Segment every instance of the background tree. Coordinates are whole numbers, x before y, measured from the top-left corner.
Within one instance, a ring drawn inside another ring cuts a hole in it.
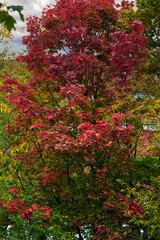
[[[13,120],[12,112],[14,108],[8,105],[8,100],[5,96],[8,94],[0,92],[0,195],[6,200],[4,201],[9,201],[11,197],[8,193],[8,187],[11,183],[11,185],[16,185],[20,184],[18,177],[18,169],[17,171],[18,166],[16,161],[14,160],[14,156],[17,154],[18,150],[15,146],[12,140],[10,135],[5,131],[5,127],[9,125]],[[8,42],[12,39],[13,35],[5,28],[3,24],[0,24],[0,39],[1,47],[0,52],[1,50],[0,59],[0,87],[2,87],[2,84],[6,75],[11,74],[16,77],[18,81],[22,83],[26,82],[26,79],[29,79],[29,74],[25,66],[25,64],[19,63],[15,61],[16,53],[9,53],[8,46]],[[3,239],[7,237],[10,237],[7,230],[9,222],[10,222],[6,215],[1,212],[0,219],[0,238]]]
[[[159,75],[160,68],[159,61],[159,41],[157,35],[159,31],[159,23],[158,19],[159,13],[159,2],[153,1],[137,1],[137,7],[136,12],[132,4],[127,1],[123,1],[120,13],[121,17],[119,27],[124,30],[130,33],[130,23],[135,19],[140,19],[144,22],[145,28],[142,34],[148,38],[148,58],[146,63],[144,66],[146,69],[145,73],[139,78],[137,78],[138,84],[128,99],[125,99],[118,105],[114,108],[119,111],[123,108],[124,104],[127,105],[127,109],[130,109],[128,120],[130,124],[135,126],[136,133],[135,138],[135,142],[132,141],[132,155],[135,166],[130,173],[130,184],[132,195],[136,196],[145,205],[146,211],[146,216],[139,219],[135,218],[134,220],[135,228],[143,229],[141,236],[141,239],[159,239],[159,218],[158,214],[159,208],[159,202],[158,200],[159,196],[158,192],[159,180],[159,138]]]
[[[136,17],[142,21],[143,21],[145,27],[144,34],[148,39],[149,41],[149,46],[154,48],[159,47],[160,47],[160,37],[159,39],[160,33],[160,2],[156,0],[137,0],[136,3],[137,9],[136,13]]]

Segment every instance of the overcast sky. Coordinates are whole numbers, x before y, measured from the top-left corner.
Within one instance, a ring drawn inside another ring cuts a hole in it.
[[[55,0],[6,0],[7,4],[10,5],[22,5],[24,8],[23,12],[25,19],[30,15],[33,16],[33,15],[40,16],[42,11],[45,6],[51,3],[55,3]],[[25,34],[20,31],[21,28],[26,26],[26,22],[22,22],[19,17],[18,13],[14,12],[12,14],[15,18],[17,22],[16,27],[16,31],[13,31],[14,37],[14,39],[12,43],[10,43],[10,49],[11,53],[13,51],[19,52],[20,50],[22,53],[22,49],[25,47],[22,45],[22,36]],[[116,2],[120,2],[122,0],[116,0]]]

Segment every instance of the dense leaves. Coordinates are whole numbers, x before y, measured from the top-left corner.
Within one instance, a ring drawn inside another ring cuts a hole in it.
[[[155,0],[137,0],[137,11],[136,15],[138,19],[142,20],[145,26],[144,35],[148,38],[149,42],[149,46],[155,48],[160,46],[160,37],[159,39],[160,33],[160,27],[159,23],[160,17],[160,2]]]
[[[147,116],[139,113],[143,100],[136,96],[147,85],[143,78],[147,70],[147,40],[142,34],[144,30],[143,24],[137,20],[133,21],[125,30],[124,25],[120,27],[122,20],[122,13],[114,7],[114,1],[99,0],[83,1],[60,0],[54,5],[49,6],[43,10],[41,18],[35,16],[28,18],[27,27],[28,35],[23,38],[23,42],[28,48],[27,54],[18,58],[19,62],[23,61],[33,76],[25,82],[18,81],[16,76],[6,75],[1,91],[8,94],[9,102],[13,109],[13,116],[14,120],[7,125],[6,130],[10,137],[14,151],[14,157],[11,164],[16,180],[6,186],[7,199],[2,195],[1,200],[1,212],[6,227],[10,224],[9,234],[15,238],[18,231],[18,239],[30,237],[34,239],[46,239],[52,236],[56,239],[141,239],[142,225],[147,226],[145,207],[151,210],[151,204],[156,201],[157,197],[155,189],[148,205],[145,204],[148,194],[142,198],[138,188],[145,187],[152,191],[150,176],[141,173],[146,171],[147,158],[141,158],[141,150],[148,151],[144,146],[143,138],[149,135],[144,135],[144,120]],[[149,167],[157,174],[157,160],[156,156]],[[123,1],[121,9],[126,9]],[[158,224],[153,217],[152,223]],[[139,138],[143,139],[139,145]],[[158,206],[154,212],[157,213]],[[153,236],[157,227],[154,230]]]

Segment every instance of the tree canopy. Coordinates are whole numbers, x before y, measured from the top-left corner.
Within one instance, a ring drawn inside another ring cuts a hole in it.
[[[11,239],[66,239],[127,240],[132,239],[143,240],[150,239],[159,240],[159,219],[158,215],[159,207],[158,193],[159,187],[159,147],[156,143],[159,139],[159,127],[157,123],[159,116],[159,94],[155,84],[159,79],[158,66],[156,72],[151,70],[151,65],[155,66],[156,57],[152,58],[153,51],[148,50],[151,46],[142,22],[136,18],[132,4],[124,0],[120,6],[115,6],[114,0],[58,0],[55,5],[44,7],[41,18],[35,16],[27,18],[27,28],[28,34],[23,39],[23,43],[27,46],[28,52],[16,60],[21,64],[26,63],[27,73],[21,68],[21,73],[6,74],[1,89],[1,94],[7,96],[12,114],[12,118],[6,126],[6,134],[8,134],[11,148],[6,150],[2,153],[1,170],[1,193],[0,204],[1,238],[7,237],[6,232]],[[147,127],[156,121],[156,131],[148,131]],[[132,13],[130,18],[128,12]]]

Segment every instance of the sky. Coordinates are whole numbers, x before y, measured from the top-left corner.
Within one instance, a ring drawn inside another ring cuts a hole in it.
[[[24,8],[23,12],[25,19],[29,16],[31,15],[31,16],[35,15],[40,17],[42,12],[43,8],[51,3],[55,3],[55,0],[13,0],[6,0],[8,6],[9,5],[22,5]],[[25,30],[22,34],[21,28],[25,28],[26,24],[26,21],[24,22],[21,21],[18,13],[13,11],[12,16],[16,19],[17,23],[15,26],[16,27],[16,31],[12,31],[13,35],[14,35],[13,42],[10,42],[9,51],[11,52],[15,51],[16,52],[22,52],[25,48],[22,44],[22,36],[26,34]],[[122,0],[116,0],[116,2],[120,2]]]

